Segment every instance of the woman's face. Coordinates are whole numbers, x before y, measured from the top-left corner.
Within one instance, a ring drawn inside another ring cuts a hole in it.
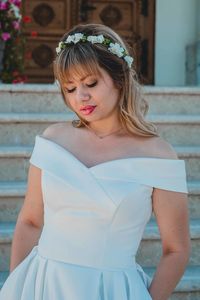
[[[103,69],[99,68],[101,75],[87,74],[82,78],[77,77],[73,76],[73,72],[71,72],[72,76],[71,75],[70,81],[64,83],[63,87],[66,99],[78,116],[82,117],[82,118],[89,122],[91,121],[95,121],[106,118],[116,115],[117,117],[119,106],[118,107],[119,98],[120,94],[118,89],[114,86],[114,82],[108,73]]]

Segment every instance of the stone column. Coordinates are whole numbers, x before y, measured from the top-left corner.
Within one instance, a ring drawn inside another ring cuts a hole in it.
[[[195,85],[200,86],[200,2],[199,0],[195,0],[195,11],[196,15],[194,16],[195,28],[195,40],[193,44],[190,44],[186,46],[186,85]]]
[[[198,0],[196,0],[197,2],[196,18],[197,28],[196,26],[197,30],[197,35],[196,33],[197,37],[197,85],[200,86],[200,1]]]

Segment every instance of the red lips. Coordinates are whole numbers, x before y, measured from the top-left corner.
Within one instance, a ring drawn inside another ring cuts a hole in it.
[[[92,109],[97,106],[94,105],[86,105],[88,106],[83,106],[79,109],[82,110]]]
[[[80,108],[82,109],[80,109],[82,112],[82,114],[87,115],[91,114],[95,109],[96,106],[88,105],[86,106]]]

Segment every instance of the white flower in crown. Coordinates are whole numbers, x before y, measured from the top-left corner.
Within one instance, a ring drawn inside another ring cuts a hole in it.
[[[124,48],[122,47],[117,43],[110,43],[109,46],[108,50],[114,54],[115,54],[119,57],[122,57],[124,54]]]
[[[65,41],[61,41],[56,49],[57,54],[58,54],[62,51],[61,50],[65,48],[65,44],[69,44],[73,43],[75,44],[79,42],[80,41],[86,42],[87,41],[92,43],[93,44],[97,43],[104,44],[107,46],[108,46],[108,50],[115,55],[116,55],[119,57],[124,59],[127,63],[129,68],[131,68],[132,63],[134,59],[132,58],[134,57],[129,56],[126,51],[121,45],[117,43],[113,43],[108,39],[105,38],[102,34],[100,35],[92,35],[88,36],[81,33],[76,33],[73,35],[69,35]]]
[[[58,47],[56,47],[56,53],[59,54],[62,49],[62,46],[63,42],[62,41],[60,42],[59,43]]]
[[[89,36],[87,37],[87,41],[91,42],[92,44],[97,43],[103,43],[104,39],[104,37],[101,33],[101,35],[98,35],[94,36],[96,35]]]
[[[124,58],[124,59],[127,63],[129,67],[130,68],[134,59],[133,58],[133,57],[126,55]]]
[[[13,13],[15,17],[15,18],[20,19],[21,19],[20,11],[18,7],[12,3],[11,2],[10,0],[10,9]],[[4,1],[4,3],[6,2],[8,1]]]
[[[82,39],[84,35],[81,33],[76,33],[73,35],[69,35],[66,40],[65,43],[72,43],[72,42],[76,44],[77,43]]]

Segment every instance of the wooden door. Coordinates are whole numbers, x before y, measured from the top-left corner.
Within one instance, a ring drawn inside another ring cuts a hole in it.
[[[27,38],[27,43],[25,61],[26,72],[30,82],[53,82],[52,62],[55,54],[55,48],[61,36],[71,27],[79,23],[101,23],[111,27],[126,39],[134,49],[135,65],[141,82],[145,84],[154,84],[154,34],[155,0],[112,0],[108,1],[104,0],[76,0],[72,1],[68,0],[50,0],[46,1],[34,0],[28,0],[23,2],[23,15],[30,16],[31,20],[29,23],[25,23],[24,29],[24,33]]]

